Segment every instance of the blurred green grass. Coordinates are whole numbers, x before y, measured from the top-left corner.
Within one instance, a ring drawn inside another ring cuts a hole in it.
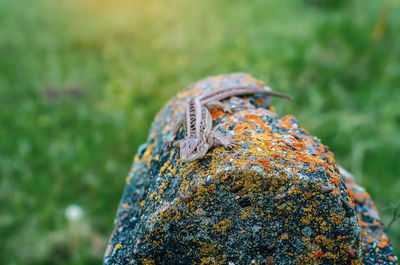
[[[356,175],[357,181],[370,192],[385,223],[390,220],[395,206],[400,203],[400,36],[400,3],[388,0],[364,1],[303,0],[299,1],[232,0],[189,2],[182,0],[159,1],[127,0],[13,1],[0,0],[0,212],[0,237],[3,243],[0,249],[3,264],[97,264],[101,262],[106,244],[113,227],[113,221],[133,156],[140,144],[145,141],[153,117],[168,99],[190,83],[210,75],[240,71],[247,72],[264,81],[277,91],[292,95],[296,99],[291,103],[274,99],[278,114],[294,114],[302,126],[329,146],[340,163]],[[396,253],[400,255],[400,226],[398,220],[388,232]],[[77,204],[83,211],[83,218],[74,221],[65,217],[66,207]]]

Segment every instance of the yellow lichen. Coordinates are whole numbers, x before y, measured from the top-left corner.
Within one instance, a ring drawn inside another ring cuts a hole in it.
[[[114,247],[114,250],[116,250],[120,248],[121,246],[122,248],[122,244],[119,243],[115,245],[117,246]]]
[[[250,218],[250,214],[246,212],[243,211],[240,215],[239,218],[243,220],[246,219]]]
[[[213,226],[214,230],[218,232],[226,232],[232,225],[232,220],[228,219],[224,219],[224,220],[218,223]]]
[[[155,261],[152,259],[148,259],[146,258],[142,260],[142,264],[145,265],[155,265]]]

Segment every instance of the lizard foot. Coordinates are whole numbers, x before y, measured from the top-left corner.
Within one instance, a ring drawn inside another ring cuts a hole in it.
[[[229,104],[225,104],[220,101],[212,101],[205,104],[205,105],[209,110],[214,108],[218,108],[227,113],[232,113],[232,109],[230,105]]]
[[[231,114],[233,113],[234,108],[230,108],[232,107],[229,105],[224,105],[222,109],[224,112]]]
[[[238,145],[231,136],[226,136],[222,134],[215,130],[214,130],[210,132],[209,137],[212,138],[212,142],[218,144],[222,145],[226,147],[231,148],[237,146],[239,146]]]

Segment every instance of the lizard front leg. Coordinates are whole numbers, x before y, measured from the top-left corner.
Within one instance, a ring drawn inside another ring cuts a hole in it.
[[[178,132],[184,121],[185,117],[185,115],[181,115],[176,122],[173,128],[172,133],[167,139],[165,145],[169,147],[171,147],[175,139]]]
[[[208,141],[210,144],[211,145],[217,144],[225,146],[230,148],[238,145],[231,136],[226,136],[215,130],[213,130],[209,133],[208,137]]]

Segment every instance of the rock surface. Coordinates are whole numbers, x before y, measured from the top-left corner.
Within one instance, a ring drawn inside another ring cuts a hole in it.
[[[239,73],[208,78],[196,83],[177,95],[155,118],[148,141],[139,148],[130,173],[126,180],[127,184],[115,221],[115,228],[105,254],[104,264],[310,264],[397,264],[376,211],[368,194],[353,182],[352,177],[344,171],[340,174],[332,153],[316,138],[311,136],[299,126],[294,117],[289,115],[280,118],[269,105],[269,98],[261,95],[231,98],[228,102],[238,109],[231,114],[225,113],[218,109],[212,110],[213,123],[221,133],[233,136],[239,146],[231,149],[220,147],[211,148],[203,159],[188,163],[181,163],[176,145],[166,149],[164,144],[171,132],[175,121],[183,112],[184,107],[190,98],[214,89],[240,85],[263,85],[263,83],[246,74]],[[184,136],[183,128],[178,135],[178,140]]]

